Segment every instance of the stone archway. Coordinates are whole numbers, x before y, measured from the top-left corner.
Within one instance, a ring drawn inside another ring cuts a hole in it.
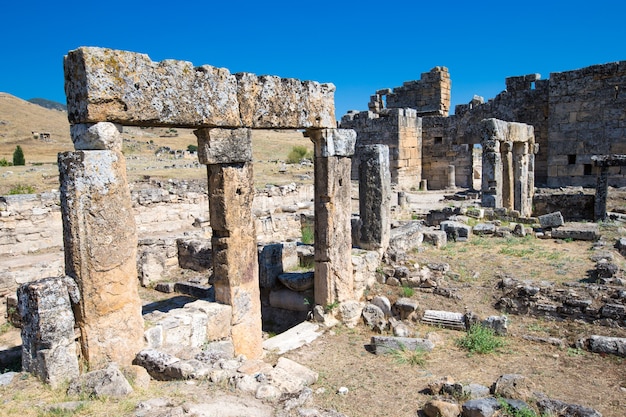
[[[246,73],[232,74],[226,69],[208,66],[194,67],[190,62],[169,60],[153,63],[147,55],[101,48],[83,47],[68,53],[64,61],[68,114],[76,150],[59,155],[62,185],[61,192],[67,274],[76,280],[83,299],[77,307],[83,354],[88,363],[96,366],[114,360],[122,364],[130,363],[142,343],[143,327],[138,296],[132,289],[136,276],[132,248],[137,243],[134,222],[124,222],[124,233],[118,231],[121,217],[129,215],[124,208],[129,198],[124,169],[124,157],[117,148],[116,129],[98,129],[108,122],[126,125],[195,128],[198,139],[200,162],[207,165],[211,224],[213,228],[213,264],[216,277],[216,300],[232,306],[232,336],[236,351],[254,359],[261,356],[261,321],[256,243],[251,211],[253,187],[250,129],[304,129],[315,145],[315,245],[316,303],[323,305],[352,298],[352,281],[350,221],[343,218],[350,214],[350,158],[354,151],[355,133],[350,130],[335,129],[334,85]],[[123,349],[106,335],[122,335],[128,339]],[[108,256],[112,246],[119,247],[119,263]],[[110,282],[117,282],[125,291],[111,291]],[[122,292],[127,294],[123,308],[117,302]],[[97,279],[103,271],[112,279]],[[105,304],[97,294],[109,294]],[[95,130],[100,132],[90,136],[83,133]]]

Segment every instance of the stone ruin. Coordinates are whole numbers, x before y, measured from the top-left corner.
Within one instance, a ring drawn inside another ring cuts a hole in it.
[[[626,186],[626,171],[621,164],[595,163],[594,156],[625,155],[624,108],[626,104],[626,60],[576,70],[550,74],[550,78],[543,81],[539,73],[506,78],[506,90],[486,102],[476,95],[468,104],[456,106],[454,115],[449,115],[451,82],[447,67],[436,67],[422,74],[420,80],[405,82],[401,87],[381,89],[371,96],[367,111],[350,111],[341,118],[340,127],[354,129],[358,137],[353,166],[353,179],[357,179],[357,168],[360,160],[359,149],[361,145],[386,144],[390,149],[390,165],[392,181],[399,189],[453,189],[457,186],[472,189],[482,169],[490,178],[482,181],[481,191],[486,194],[499,195],[488,182],[496,181],[495,188],[501,187],[494,175],[499,177],[499,172],[492,172],[493,163],[476,156],[482,152],[494,157],[493,148],[485,149],[483,119],[497,119],[504,122],[523,124],[532,127],[525,145],[504,139],[502,149],[496,150],[504,164],[503,169],[509,170],[507,142],[513,142],[513,177],[503,177],[506,197],[508,182],[529,180],[541,187],[596,187],[596,177],[611,174],[607,177],[608,185],[618,187]],[[528,197],[532,198],[533,183],[528,182]],[[521,196],[520,185],[515,185],[515,193]],[[504,199],[501,207],[512,207]],[[599,206],[596,218],[603,215]]]
[[[208,66],[194,67],[189,62],[175,61],[152,62],[146,55],[116,50],[83,47],[68,53],[64,61],[68,112],[75,151],[59,154],[61,212],[65,253],[65,282],[76,284],[71,300],[60,305],[66,316],[75,318],[79,333],[81,357],[90,368],[101,368],[112,362],[129,366],[144,345],[144,327],[137,287],[137,235],[121,147],[120,125],[193,127],[198,140],[199,161],[207,167],[214,293],[216,302],[229,307],[229,331],[236,353],[254,359],[262,356],[261,312],[256,237],[252,212],[253,183],[252,174],[251,129],[302,129],[314,144],[315,176],[315,286],[314,303],[326,305],[354,298],[350,213],[350,161],[356,139],[354,131],[335,128],[333,85],[245,73],[231,74],[227,69]],[[55,284],[44,280],[24,285],[20,297],[20,313],[42,323],[47,313],[46,285]],[[24,352],[29,352],[25,363],[37,362],[27,358],[47,358],[44,353],[49,346],[26,338]],[[35,365],[27,367],[49,382],[73,376],[78,372],[78,367],[70,366],[67,375],[48,375]],[[378,211],[389,207],[374,204],[363,218],[364,230],[368,230],[368,223],[385,217]],[[374,236],[365,233],[362,239],[371,246],[384,249],[385,232],[379,229]],[[27,323],[25,334],[39,329]],[[62,333],[63,341],[72,336]]]

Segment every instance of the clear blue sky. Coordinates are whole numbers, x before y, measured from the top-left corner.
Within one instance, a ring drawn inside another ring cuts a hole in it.
[[[98,46],[146,53],[155,61],[171,58],[228,68],[232,72],[249,72],[335,83],[337,119],[350,109],[365,110],[370,96],[376,89],[396,87],[439,65],[448,67],[451,75],[453,105],[469,102],[475,93],[490,99],[505,88],[504,77],[536,73],[547,79],[550,73],[626,59],[626,4],[623,0],[569,1],[367,1],[293,1],[165,1],[138,2],[133,0],[81,1],[34,0],[29,2],[7,1],[0,7],[2,48],[0,62],[0,90],[25,99],[41,97],[64,103],[62,59],[67,52],[80,46]]]

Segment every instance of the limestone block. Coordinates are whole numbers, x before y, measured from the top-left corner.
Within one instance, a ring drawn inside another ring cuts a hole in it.
[[[270,305],[273,307],[293,311],[310,311],[312,294],[296,292],[288,289],[279,289],[270,291],[269,299]]]
[[[198,158],[200,163],[205,165],[210,164],[248,162],[252,162],[252,152],[251,129],[239,128],[241,129],[215,129],[199,129],[194,132],[198,140]]]
[[[600,237],[599,226],[597,223],[585,223],[571,222],[552,230],[552,238],[559,239],[569,239],[578,240],[595,241]]]
[[[447,243],[447,235],[445,231],[437,230],[424,230],[423,233],[423,241],[431,244],[438,248],[444,247]]]
[[[314,143],[315,148],[314,151],[316,157],[325,157],[339,156],[348,157],[354,155],[355,151],[356,137],[356,132],[351,129],[309,129],[306,133]]]
[[[184,306],[186,310],[196,310],[205,314],[207,318],[206,327],[206,337],[207,341],[215,341],[225,339],[230,337],[230,323],[232,312],[232,307],[228,305],[200,300],[195,301]]]
[[[455,241],[465,241],[469,240],[472,231],[472,227],[462,223],[454,221],[445,221],[440,223],[441,230],[446,232],[448,240]]]
[[[70,126],[70,133],[74,146],[75,150],[101,150],[122,151],[122,135],[121,137],[122,126],[107,122],[101,122],[93,124],[77,124]]]
[[[449,402],[438,400],[431,400],[426,403],[423,408],[424,414],[428,417],[457,417],[460,413],[460,408],[457,404]]]
[[[265,245],[258,250],[259,274],[259,280],[261,288],[271,288],[275,286],[278,276],[286,270],[294,268],[298,265],[298,254],[296,242],[285,242]]]
[[[176,240],[178,256],[178,262],[180,267],[186,269],[191,269],[200,272],[205,271],[212,267],[212,257],[210,239],[198,239],[180,238]]]
[[[74,339],[74,315],[72,311],[72,304],[79,301],[79,293],[75,282],[69,276],[59,278],[48,278],[21,285],[18,289],[18,310],[21,316],[22,358],[22,365],[25,371],[31,372],[55,388],[68,379],[79,375],[79,369],[76,345]]]
[[[432,341],[424,339],[399,337],[381,336],[373,336],[371,339],[371,344],[374,348],[374,351],[377,355],[390,353],[395,350],[402,350],[413,351],[417,350],[432,351],[434,345]]]
[[[284,357],[281,357],[272,371],[268,374],[268,378],[273,386],[274,385],[280,389],[285,393],[298,393],[307,386],[316,382],[318,378],[318,374],[310,369],[291,360]]]
[[[389,245],[390,235],[391,183],[391,176],[389,166],[389,148],[385,145],[370,145],[360,148],[359,181],[359,206],[361,225],[359,236],[359,243],[362,248],[368,250],[377,250],[385,251]]]
[[[90,372],[80,376],[72,381],[68,388],[67,394],[83,396],[89,398],[119,397],[123,397],[132,393],[133,389],[122,373],[115,364],[110,364],[107,368]]]
[[[81,331],[81,344],[83,356],[92,368],[97,368],[111,362],[116,362],[120,365],[129,365],[137,352],[143,345],[143,320],[141,314],[142,305],[138,293],[136,260],[137,242],[134,215],[127,183],[125,162],[122,154],[114,151],[78,151],[59,154],[61,208],[63,220],[66,273],[74,278],[82,295],[76,313],[76,321]]]
[[[305,321],[278,335],[263,341],[263,349],[269,352],[275,352],[278,354],[282,354],[291,350],[293,350],[313,341],[323,334],[323,332],[319,330],[320,325],[306,321]]]
[[[413,222],[408,222],[402,226],[391,229],[390,234],[390,239],[389,248],[400,251],[409,251],[412,249],[421,245],[424,239],[423,228],[420,222],[417,221]]]
[[[561,226],[565,223],[562,215],[560,211],[547,214],[538,217],[540,224],[543,229],[549,228],[553,228]]]
[[[626,338],[611,337],[594,335],[589,338],[589,346],[591,351],[595,353],[600,353],[611,354],[623,357],[626,357]]]
[[[334,96],[335,86],[331,84],[321,84],[316,82],[282,78],[275,76],[259,76],[249,73],[239,73],[235,75],[237,79],[237,95],[241,117],[242,126],[256,128],[303,128],[307,127],[326,128],[336,128],[334,109]]]
[[[312,289],[314,285],[314,275],[313,271],[312,271],[298,273],[294,272],[290,273],[283,273],[278,276],[279,281],[286,287],[291,290],[300,292]]]
[[[257,76],[249,73],[233,74],[226,68],[218,68],[207,65],[195,67],[189,62],[173,60],[154,62],[146,55],[132,52],[93,47],[81,47],[68,53],[64,60],[65,88],[68,105],[68,118],[72,124],[106,121],[116,122],[126,125],[163,125],[187,127],[242,127],[265,128],[332,128],[336,126],[334,111],[334,85],[268,76]]]

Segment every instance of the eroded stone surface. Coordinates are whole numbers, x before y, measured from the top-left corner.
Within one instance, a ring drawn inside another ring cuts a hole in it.
[[[231,74],[228,69],[205,65],[195,68],[191,62],[172,60],[154,62],[145,54],[94,47],[81,47],[68,53],[64,60],[65,82],[69,119],[71,124],[107,121],[130,125],[148,126],[280,128],[335,127],[334,102],[335,85],[269,76],[258,76],[249,73]]]
[[[81,294],[81,300],[75,310],[77,314],[76,321],[81,332],[81,344],[83,356],[93,369],[111,362],[116,362],[121,365],[130,365],[135,355],[143,345],[143,320],[141,314],[141,301],[138,294],[136,261],[137,241],[135,222],[126,176],[125,160],[121,153],[113,151],[77,151],[58,154],[61,188],[61,208],[63,221],[66,273],[75,279]]]

